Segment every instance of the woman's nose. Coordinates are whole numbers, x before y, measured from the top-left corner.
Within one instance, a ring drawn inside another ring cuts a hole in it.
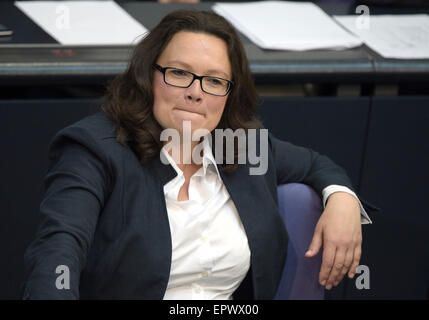
[[[198,102],[202,99],[203,92],[201,88],[201,83],[199,79],[195,79],[191,85],[187,88],[186,89],[186,98],[190,100],[194,100]]]

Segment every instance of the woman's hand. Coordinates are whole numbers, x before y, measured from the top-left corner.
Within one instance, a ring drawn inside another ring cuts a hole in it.
[[[356,198],[349,194],[344,192],[335,192],[329,196],[323,213],[316,226],[313,238],[308,250],[305,255],[308,258],[313,257],[318,253],[323,244],[323,253],[321,270],[319,276],[319,283],[329,291],[333,286],[337,286],[347,272],[350,279],[353,278],[360,261],[361,253],[362,236],[360,206]]]

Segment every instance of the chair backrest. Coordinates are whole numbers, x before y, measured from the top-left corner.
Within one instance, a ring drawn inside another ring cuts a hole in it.
[[[322,201],[315,191],[310,187],[304,184],[298,183],[290,183],[278,187],[278,191],[279,209],[284,221],[289,237],[288,251],[282,278],[275,299],[280,300],[324,300],[324,288],[319,284],[318,280],[322,259],[322,248],[318,254],[312,258],[307,258],[304,256],[311,242],[314,233],[315,227],[323,211]]]

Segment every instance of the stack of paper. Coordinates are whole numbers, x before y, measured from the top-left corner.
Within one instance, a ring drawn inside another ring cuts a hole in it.
[[[239,3],[216,3],[212,9],[219,14],[223,16],[234,25],[234,27],[245,35],[261,48],[268,49],[273,49],[294,50],[298,51],[316,49],[344,49],[358,46],[362,44],[361,40],[344,29],[339,25],[328,15],[314,3],[304,2],[274,1],[257,1],[259,2]]]
[[[346,28],[361,38],[365,44],[385,58],[408,59],[429,59],[429,15],[422,14],[416,15],[391,15],[369,16],[368,23],[360,23],[356,16],[335,16],[334,18]]]
[[[113,1],[85,1],[81,2],[69,1],[34,1],[30,2],[18,1],[14,4],[43,29],[60,43],[66,45],[130,45],[134,44],[146,34],[147,29],[135,20],[125,11]]]

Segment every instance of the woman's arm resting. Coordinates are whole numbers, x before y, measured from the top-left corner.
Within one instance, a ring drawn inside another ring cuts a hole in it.
[[[316,226],[314,235],[306,257],[314,257],[323,245],[322,265],[318,281],[328,289],[339,283],[346,273],[352,278],[358,266],[361,254],[362,233],[361,226],[361,219],[366,217],[362,213],[359,200],[348,192],[326,192],[329,195],[324,211]],[[344,169],[337,165],[327,157],[311,149],[294,145],[288,142],[282,141],[270,135],[271,150],[275,164],[278,184],[298,182],[311,186],[323,200],[323,193],[334,185],[344,187],[353,192],[351,182]],[[366,206],[366,211],[371,213],[380,210],[361,199],[360,201]]]
[[[354,196],[344,192],[335,192],[329,196],[325,209],[316,226],[314,236],[305,257],[314,257],[319,251],[323,244],[323,253],[321,270],[319,276],[319,283],[329,290],[340,282],[346,273],[348,273],[349,278],[353,278],[360,261],[361,253],[362,236],[361,221],[361,209],[358,201]]]

